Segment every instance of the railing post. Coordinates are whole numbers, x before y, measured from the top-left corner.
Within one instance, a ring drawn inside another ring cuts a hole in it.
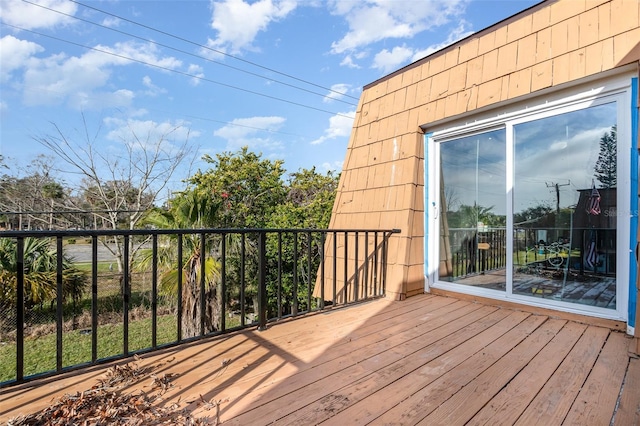
[[[281,319],[283,314],[282,301],[282,231],[278,231],[277,236],[278,234],[278,267],[277,290],[277,308],[278,310],[277,315],[278,319]]]
[[[158,292],[158,235],[153,233],[152,240],[152,309],[152,348],[156,349],[157,345],[157,324]]]
[[[292,296],[292,308],[291,314],[295,317],[298,313],[298,233],[295,231],[293,231],[293,273]]]
[[[369,232],[365,230],[364,239],[364,247],[365,247],[364,251],[363,274],[363,295],[365,299],[368,299],[368,290],[369,281],[368,283],[369,275],[368,276],[369,268],[369,251],[368,236]]]
[[[179,343],[182,339],[182,333],[183,299],[182,295],[183,281],[183,247],[182,243],[183,239],[183,234],[179,233],[177,237],[177,272],[178,270],[177,279],[177,340]]]
[[[92,295],[91,310],[92,333],[91,342],[92,362],[96,362],[98,355],[97,349],[98,345],[97,341],[98,337],[98,274],[98,257],[97,250],[98,236],[93,234],[91,241],[91,248],[92,252],[91,257],[92,261],[91,280]]]
[[[359,298],[359,245],[358,238],[359,240],[359,235],[358,231],[355,231],[354,236],[354,267],[355,268],[354,273],[354,287],[353,285],[354,293],[354,301],[358,302]]]
[[[343,292],[343,304],[346,305],[348,301],[348,265],[349,261],[348,256],[348,231],[344,231],[344,268],[343,275],[344,282],[343,289],[342,294]]]
[[[16,381],[21,382],[24,377],[24,291],[24,270],[25,266],[24,259],[24,237],[17,237],[16,254],[17,293],[16,304],[17,313],[16,318]]]
[[[320,307],[321,310],[325,308],[325,247],[326,235],[323,231],[320,234],[320,244],[319,246],[321,271],[320,274]]]
[[[130,282],[129,277],[130,273],[129,266],[129,251],[130,235],[126,234],[124,237],[123,282],[122,280],[123,290],[123,353],[125,356],[129,354],[129,314],[130,292]]]
[[[56,270],[56,319],[56,371],[62,371],[63,343],[63,264],[63,242],[61,236],[56,236],[56,263],[57,261]]]
[[[226,245],[227,234],[222,234],[222,253],[221,276],[221,280],[220,293],[215,303],[218,303],[220,319],[220,331],[226,330],[226,308],[227,286],[226,281],[227,277],[226,266],[226,259],[227,243]],[[204,276],[204,269],[203,274]]]
[[[259,300],[259,321],[258,330],[262,331],[267,329],[267,300],[266,277],[266,232],[262,230],[259,233],[259,239],[258,243],[259,257],[258,284]]]
[[[206,276],[206,257],[205,234],[200,232],[200,281],[199,285],[200,289],[200,298],[199,302],[200,306],[200,336],[204,336],[206,333],[205,319],[206,309],[206,288],[205,284]],[[225,235],[223,235],[223,248],[224,246]],[[224,256],[223,258],[223,264],[224,262]],[[221,297],[225,297],[222,294]]]
[[[240,282],[241,280],[240,295],[241,324],[241,326],[245,326],[246,320],[246,301],[245,303],[246,295],[245,296],[246,278],[245,274],[246,266],[246,233],[241,233],[241,275]]]
[[[312,257],[312,235],[310,231],[307,234],[307,240],[308,244],[307,249],[307,274],[308,278],[307,297],[307,312],[312,312],[311,302],[312,288]]]

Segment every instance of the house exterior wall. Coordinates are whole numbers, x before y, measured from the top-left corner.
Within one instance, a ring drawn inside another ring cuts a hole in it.
[[[391,237],[387,273],[387,296],[401,299],[424,291],[424,135],[420,127],[488,109],[539,91],[560,86],[619,67],[637,62],[640,58],[640,2],[633,0],[549,0],[537,5],[366,86],[361,96],[345,158],[330,228],[399,228],[402,232]]]

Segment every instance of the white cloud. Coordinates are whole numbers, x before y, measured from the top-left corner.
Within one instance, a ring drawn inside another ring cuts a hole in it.
[[[341,137],[349,137],[353,126],[353,122],[355,115],[355,111],[349,111],[332,116],[329,120],[329,127],[324,131],[324,135],[310,143],[313,145],[321,144],[329,140]]]
[[[348,84],[341,83],[339,84],[335,84],[330,87],[331,91],[323,98],[323,102],[327,103],[332,101],[336,99],[342,99],[349,90],[351,86]]]
[[[469,30],[470,24],[464,20],[460,20],[459,24],[449,33],[447,38],[444,42],[433,45],[425,49],[415,51],[413,55],[412,62],[423,58],[452,44],[474,33],[474,31]]]
[[[330,171],[335,172],[340,172],[342,169],[343,165],[343,161],[341,161],[335,160],[337,161],[330,162],[326,162],[322,163],[321,167],[322,169],[325,173]]]
[[[44,50],[42,46],[32,42],[18,39],[10,35],[0,38],[0,56],[2,59],[2,66],[0,69],[0,81],[4,82],[9,80],[12,71],[19,69],[26,66],[30,58],[35,54]]]
[[[244,146],[247,146],[255,150],[276,150],[282,148],[282,143],[274,140],[268,137],[260,137],[256,134],[272,131],[275,131],[282,127],[286,119],[282,117],[272,116],[266,116],[262,117],[255,117],[235,119],[227,125],[215,131],[214,135],[225,139],[227,143],[227,150],[234,151]]]
[[[394,47],[391,51],[384,49],[375,55],[372,67],[383,71],[383,73],[387,73],[398,68],[401,65],[406,63],[408,59],[414,55],[414,50],[403,45]]]
[[[131,106],[135,97],[134,93],[132,91],[124,89],[119,89],[111,92],[78,92],[70,94],[68,98],[68,103],[71,108],[78,110],[99,110],[103,108],[107,105],[113,107],[127,107]]]
[[[423,31],[443,25],[461,13],[467,0],[458,0],[423,2],[408,2],[377,0],[370,0],[355,2],[346,2],[338,0],[331,0],[330,6],[332,14],[342,16],[346,19],[350,30],[339,40],[332,43],[332,53],[339,54],[357,50],[373,43],[387,39],[402,38],[410,38]]]
[[[213,1],[212,6],[213,12],[211,26],[217,33],[217,38],[209,40],[208,46],[217,49],[237,53],[244,49],[253,49],[252,44],[258,33],[267,29],[270,24],[284,18],[296,8],[297,2],[293,0],[261,0],[251,3],[240,0]]]
[[[201,78],[204,78],[205,75],[202,67],[196,64],[190,64],[187,71],[188,74],[196,76],[190,79],[190,84],[193,86],[197,86],[201,83]]]
[[[126,120],[113,117],[104,118],[104,123],[111,128],[106,137],[108,140],[121,142],[139,149],[144,148],[147,143],[154,146],[161,140],[166,144],[168,148],[175,144],[180,144],[187,139],[192,139],[200,136],[200,132],[190,130],[190,123],[181,121],[173,122],[169,121],[161,122],[156,122],[152,120],[138,120],[130,119]]]
[[[341,66],[345,66],[349,68],[357,69],[361,68],[358,64],[354,62],[352,56],[350,55],[348,55],[344,57],[340,64]]]
[[[142,84],[149,90],[144,91],[146,95],[154,97],[159,95],[160,94],[168,93],[167,92],[167,90],[158,86],[154,84],[149,76],[144,76],[142,80]]]
[[[65,25],[77,22],[72,17],[57,13],[52,13],[50,10],[17,0],[0,0],[0,8],[2,11],[1,20],[5,23],[26,29],[51,28],[61,25]],[[75,15],[77,8],[77,4],[64,0],[33,0],[33,2],[41,5],[47,8],[57,10],[71,16]]]
[[[69,57],[63,54],[53,55],[43,59],[33,58],[29,61],[29,66],[24,75],[24,103],[31,106],[63,103],[67,99],[71,105],[87,105],[77,98],[89,98],[101,96],[96,93],[108,83],[113,67],[137,64],[124,58],[129,57],[145,63],[154,64],[164,68],[173,69],[181,66],[181,61],[171,57],[161,57],[154,45],[129,42],[115,44],[113,47],[105,46],[99,46],[95,48],[114,54],[106,54],[102,52],[92,50],[80,56]],[[122,106],[123,96],[106,96],[103,100],[116,102],[105,104],[100,107]],[[112,94],[125,94],[120,90],[115,90]]]
[[[107,17],[102,21],[102,25],[112,28],[119,27],[122,22],[119,18],[113,17]]]

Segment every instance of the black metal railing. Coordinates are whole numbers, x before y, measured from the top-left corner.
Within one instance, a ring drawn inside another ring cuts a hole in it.
[[[397,230],[230,229],[175,229],[169,230],[96,231],[1,231],[0,237],[0,387],[154,350],[249,327],[266,328],[270,322],[384,296],[388,240]]]
[[[506,266],[506,230],[503,228],[492,228],[484,231],[480,231],[473,229],[450,229],[449,234],[449,239],[450,243],[453,248],[452,255],[453,278],[462,277],[505,268]]]

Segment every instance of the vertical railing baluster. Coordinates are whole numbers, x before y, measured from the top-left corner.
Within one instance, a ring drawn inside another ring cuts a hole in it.
[[[19,382],[23,380],[24,376],[24,291],[24,276],[25,272],[24,251],[24,237],[17,237],[16,246],[16,274],[17,286],[16,290],[17,294],[16,303],[16,308],[17,312],[16,319],[16,380]]]
[[[365,231],[364,238],[364,245],[365,249],[364,251],[363,274],[363,281],[364,299],[368,299],[368,285],[369,287],[368,278],[369,253],[368,248],[368,231]]]
[[[343,304],[347,305],[348,299],[348,262],[348,231],[345,231],[344,234],[344,274],[343,297]]]
[[[378,281],[378,264],[379,259],[378,252],[379,254],[378,241],[378,231],[374,231],[374,242],[373,265],[373,290],[375,296],[379,296],[378,287],[379,282]]]
[[[158,235],[153,233],[152,238],[152,348],[156,349],[157,345],[157,319],[158,297],[158,287],[157,289],[158,281],[157,282],[158,274]]]
[[[381,282],[381,289],[380,296],[385,295],[386,291],[386,279],[388,263],[388,241],[392,234],[391,233],[387,234],[385,231],[384,235],[382,251],[382,268],[381,275],[382,273]]]
[[[182,327],[183,305],[183,298],[182,294],[183,286],[183,245],[182,247],[183,234],[178,234],[177,239],[177,298],[177,340],[179,343],[182,339]]]
[[[98,252],[97,247],[98,241],[98,235],[92,235],[91,242],[91,261],[92,265],[91,276],[92,299],[91,304],[91,328],[92,332],[91,343],[91,358],[94,363],[98,358],[98,312]]]
[[[320,246],[319,244],[320,263],[321,267],[320,272],[320,310],[325,308],[325,260],[324,252],[325,248],[326,235],[324,231],[320,231]]]
[[[241,235],[241,276],[240,299],[241,321],[241,326],[245,326],[246,322],[246,313],[245,300],[246,296],[245,292],[246,284],[246,278],[245,274],[246,266],[246,233],[243,232]]]
[[[293,231],[293,274],[292,297],[292,310],[291,314],[295,317],[298,313],[298,233],[295,231]]]
[[[206,258],[205,237],[205,233],[200,233],[200,281],[199,285],[200,289],[200,297],[199,301],[200,307],[200,336],[204,336],[206,333],[205,326],[206,300],[206,289],[205,282],[206,278],[205,274],[206,268]],[[224,248],[223,249],[223,281],[224,279]],[[225,235],[223,235],[223,247],[224,247]]]
[[[312,253],[311,247],[312,249],[312,235],[310,231],[308,231],[307,234],[308,245],[307,250],[307,274],[308,278],[307,299],[307,312],[312,312],[311,305],[311,297],[312,293],[311,274],[312,263],[311,259]]]
[[[130,236],[125,233],[124,238],[123,270],[124,274],[122,282],[123,284],[123,353],[125,356],[129,354],[129,306],[130,301],[129,258],[129,244]]]
[[[221,277],[221,293],[216,300],[209,302],[212,303],[217,303],[220,308],[220,328],[223,332],[226,328],[226,315],[227,293],[227,288],[226,284],[227,276],[226,272],[227,244],[226,245],[227,234],[223,234],[222,243],[222,254]]]
[[[277,290],[277,299],[278,311],[277,315],[278,319],[281,319],[283,314],[282,297],[282,231],[277,231],[278,239],[278,267]]]
[[[265,330],[267,323],[267,302],[266,279],[266,231],[260,231],[258,245],[259,256],[258,287],[259,301],[258,305],[259,313],[259,323],[258,330]]]
[[[334,231],[333,234],[333,269],[332,302],[332,306],[336,306],[337,294],[337,232]]]
[[[355,230],[354,237],[354,269],[355,267],[354,274],[354,287],[353,285],[354,293],[354,300],[357,302],[359,299],[359,240],[359,232]]]
[[[61,236],[56,236],[56,243],[56,304],[57,304],[56,311],[56,371],[59,372],[62,370],[63,346],[63,327],[64,323],[63,312],[63,243]]]

